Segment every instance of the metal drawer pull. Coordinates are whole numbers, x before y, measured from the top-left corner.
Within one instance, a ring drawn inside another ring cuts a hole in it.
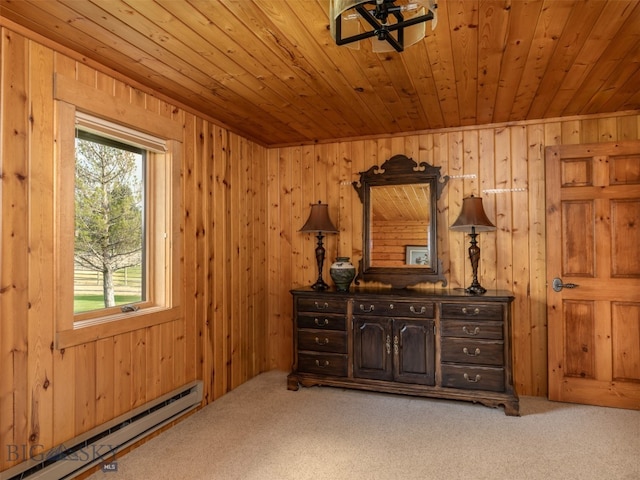
[[[475,353],[470,353],[467,347],[464,347],[463,349],[463,353],[469,356],[476,357],[474,356],[479,356],[481,351],[480,350],[479,348],[476,348],[474,352]]]
[[[464,379],[471,383],[476,383],[480,381],[481,377],[480,373],[475,376],[475,379],[470,379],[468,374],[466,373],[464,373]]]
[[[462,313],[463,313],[466,315],[477,315],[480,313],[480,309],[476,307],[472,312],[468,311],[466,307],[463,307],[462,309]]]
[[[374,309],[374,305],[370,305],[370,308],[368,309],[362,304],[360,304],[360,310],[366,313],[372,312]]]
[[[322,341],[317,337],[315,337],[315,343],[319,345],[326,345],[329,343],[329,339],[325,337],[323,341]]]
[[[320,310],[324,310],[328,308],[329,306],[330,305],[326,302],[324,302],[322,306],[316,301],[315,304],[316,308]]]
[[[329,324],[329,320],[325,318],[322,324],[318,318],[315,318],[314,323],[318,326],[326,326]]]
[[[425,305],[421,307],[419,312],[416,311],[413,305],[410,306],[410,311],[415,314],[424,314],[426,311]]]
[[[394,336],[394,354],[397,355],[399,354],[399,340],[398,336]]]
[[[316,358],[315,363],[315,364],[317,367],[324,368],[329,366],[329,362],[328,360],[324,360],[324,362],[322,363],[318,360]]]
[[[476,326],[472,332],[468,330],[468,328],[466,325],[462,327],[463,332],[468,335],[473,336],[477,335],[480,331],[480,327],[478,327]]]
[[[391,352],[391,340],[390,335],[387,335],[386,338],[386,348],[387,354],[390,354]]]

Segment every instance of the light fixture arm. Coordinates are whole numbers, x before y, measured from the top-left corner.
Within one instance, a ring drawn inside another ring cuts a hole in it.
[[[394,0],[377,0],[374,2],[366,2],[358,4],[352,7],[373,29],[369,31],[342,38],[342,15],[339,14],[333,21],[335,21],[335,40],[337,45],[343,45],[373,37],[377,37],[378,40],[385,40],[398,52],[404,51],[404,29],[421,23],[434,20],[435,16],[433,10],[428,10],[426,14],[413,17],[405,20],[402,14],[402,8],[394,4]],[[394,16],[397,23],[388,23],[389,14]],[[374,8],[366,8],[366,5],[375,3]],[[390,34],[397,31],[397,38]]]

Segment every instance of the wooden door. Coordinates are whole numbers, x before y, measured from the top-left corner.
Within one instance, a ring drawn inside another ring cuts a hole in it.
[[[392,380],[393,376],[392,363],[392,319],[381,317],[368,317],[354,316],[354,354],[353,371],[354,377],[382,380]]]
[[[636,409],[640,409],[640,141],[614,143],[547,147],[546,151],[547,221],[547,275],[549,399],[560,401]]]
[[[395,319],[393,325],[394,373],[394,377],[396,381],[414,384],[435,385],[435,347],[434,320],[401,320]]]

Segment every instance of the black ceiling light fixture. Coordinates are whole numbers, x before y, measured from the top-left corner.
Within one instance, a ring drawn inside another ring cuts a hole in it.
[[[404,48],[414,44],[425,37],[425,22],[430,21],[433,30],[437,23],[437,6],[435,0],[330,0],[330,10],[331,34],[338,45],[346,45],[352,48],[358,49],[360,40],[372,38],[372,51],[379,53],[393,51],[402,52]]]

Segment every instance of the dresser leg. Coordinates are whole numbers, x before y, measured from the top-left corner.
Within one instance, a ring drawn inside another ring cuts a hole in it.
[[[504,403],[504,409],[505,415],[510,416],[520,416],[519,409],[519,403],[518,399],[513,401]]]
[[[299,385],[297,376],[293,374],[289,374],[287,378],[287,389],[292,391],[296,391],[299,389]]]

